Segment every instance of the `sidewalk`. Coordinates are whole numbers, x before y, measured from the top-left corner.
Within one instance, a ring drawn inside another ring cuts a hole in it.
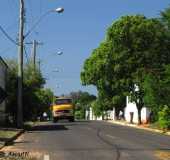
[[[23,129],[6,128],[0,128],[0,150],[5,146],[9,144],[10,144],[21,135],[24,131]]]
[[[149,131],[163,134],[168,135],[170,135],[170,131],[166,132],[162,131],[162,130],[150,128],[146,125],[143,125],[131,124],[125,121],[120,121],[108,120],[107,122],[120,125],[125,126],[127,126],[135,128]]]

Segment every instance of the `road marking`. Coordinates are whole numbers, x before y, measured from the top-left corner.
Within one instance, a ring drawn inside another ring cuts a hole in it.
[[[44,155],[44,160],[50,160],[50,156],[48,155]]]
[[[130,158],[130,155],[129,154],[125,152],[121,152],[121,157],[128,158]]]
[[[85,129],[90,130],[94,130],[92,128],[88,127]]]
[[[112,139],[116,139],[117,138],[111,135],[107,134],[106,136]]]

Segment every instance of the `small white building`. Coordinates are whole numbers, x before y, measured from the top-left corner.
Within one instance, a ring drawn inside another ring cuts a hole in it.
[[[135,103],[130,101],[128,96],[127,95],[126,102],[126,106],[124,110],[124,116],[126,121],[129,122],[130,122],[131,118],[131,114],[133,114],[133,121],[134,123],[138,123],[138,111]],[[148,108],[144,107],[143,107],[141,111],[141,117],[142,123],[147,123],[150,115],[150,110]]]
[[[92,108],[88,109],[90,110],[86,110],[86,112],[85,117],[86,115],[86,120],[103,120],[102,117],[103,116],[98,116],[98,117],[94,115]],[[113,120],[113,113],[115,113],[111,110],[109,110],[103,114],[106,116],[104,116],[104,120]]]
[[[7,65],[1,57],[0,58],[0,124],[4,123],[5,121],[5,117],[6,119],[5,114],[6,106],[5,99],[6,95],[4,94],[6,94],[5,89],[6,91],[6,83],[7,71],[7,67],[8,69]]]

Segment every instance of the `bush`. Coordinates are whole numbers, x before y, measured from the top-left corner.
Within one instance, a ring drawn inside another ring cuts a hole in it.
[[[79,111],[75,111],[75,118],[78,119],[84,119],[84,112],[83,114],[82,110],[77,110]]]
[[[169,106],[165,106],[161,109],[162,110],[158,112],[159,117],[158,121],[161,128],[161,129],[166,130],[170,129],[170,107]]]

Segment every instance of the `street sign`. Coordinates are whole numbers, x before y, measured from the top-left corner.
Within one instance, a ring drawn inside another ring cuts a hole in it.
[[[7,94],[4,89],[0,87],[0,104],[4,101],[7,96]]]

